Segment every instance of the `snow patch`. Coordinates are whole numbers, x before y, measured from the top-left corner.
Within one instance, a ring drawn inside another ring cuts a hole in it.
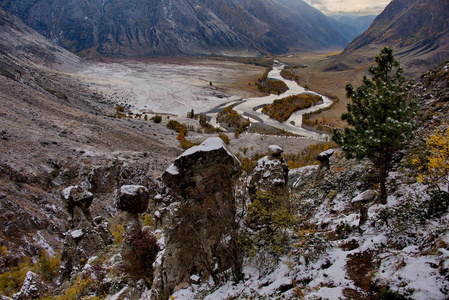
[[[140,185],[123,185],[120,190],[121,194],[133,195],[137,195],[138,194],[138,190],[142,188],[146,188]]]
[[[64,199],[68,200],[70,197],[70,196],[72,189],[80,187],[78,186],[71,186],[66,188],[65,188],[62,193],[64,198]]]
[[[84,234],[83,230],[81,229],[76,229],[78,230],[71,231],[70,234],[71,235],[73,239],[77,239],[82,237]]]
[[[221,138],[217,137],[213,137],[215,138],[209,138],[199,145],[197,146],[192,147],[186,150],[181,156],[188,156],[193,154],[197,152],[208,152],[216,150],[222,148],[226,149],[225,145]],[[230,153],[228,150],[226,152]]]
[[[166,172],[172,175],[179,175],[179,171],[177,167],[176,167],[174,163],[173,163],[166,169],[165,173]]]

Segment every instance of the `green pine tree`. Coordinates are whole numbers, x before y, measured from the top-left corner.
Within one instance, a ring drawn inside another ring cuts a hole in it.
[[[355,89],[349,82],[346,87],[347,97],[352,99],[352,103],[348,103],[347,108],[348,112],[342,114],[342,118],[350,125],[342,130],[334,130],[333,140],[341,146],[347,158],[355,157],[359,159],[366,158],[370,159],[377,169],[380,187],[380,201],[385,204],[387,199],[386,179],[391,168],[392,159],[395,152],[403,148],[404,144],[411,135],[414,128],[417,105],[415,100],[410,93],[414,81],[406,81],[403,75],[403,70],[395,59],[391,48],[383,48],[380,53],[375,59],[376,64],[369,68],[371,79],[365,76],[361,85]]]

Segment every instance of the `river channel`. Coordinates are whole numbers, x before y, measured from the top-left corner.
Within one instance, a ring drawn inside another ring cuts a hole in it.
[[[234,108],[238,113],[250,119],[251,123],[255,124],[259,123],[263,123],[279,129],[283,130],[308,138],[318,140],[325,140],[329,137],[325,134],[321,134],[301,127],[303,114],[315,111],[329,106],[332,104],[332,100],[327,97],[311,91],[308,91],[299,85],[294,81],[284,79],[280,74],[285,65],[276,61],[273,66],[273,70],[268,73],[268,78],[276,80],[280,80],[285,82],[289,89],[285,93],[278,95],[271,94],[267,96],[244,99],[237,104]],[[289,96],[302,94],[303,93],[310,93],[322,97],[323,102],[312,107],[295,112],[288,120],[283,123],[269,117],[261,112],[263,105],[271,104],[274,100],[284,98]],[[215,118],[213,118],[212,123],[216,122]]]

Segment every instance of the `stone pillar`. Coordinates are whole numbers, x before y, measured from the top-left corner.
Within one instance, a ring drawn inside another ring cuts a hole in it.
[[[116,205],[118,209],[126,212],[125,235],[122,244],[121,252],[122,260],[122,269],[130,275],[139,278],[152,278],[152,263],[154,262],[158,249],[156,238],[152,232],[147,228],[142,228],[139,218],[139,214],[144,213],[148,208],[149,199],[150,193],[146,187],[138,185],[123,185],[119,192]]]
[[[249,188],[249,194],[252,199],[258,191],[269,193],[273,195],[282,197],[287,196],[289,192],[288,185],[288,175],[289,169],[282,155],[283,149],[275,144],[268,147],[269,155],[264,157],[257,162],[257,165],[253,172]]]
[[[63,281],[70,279],[70,276],[81,269],[91,256],[95,255],[99,250],[113,242],[113,237],[107,228],[107,224],[103,224],[102,219],[96,218],[96,222],[93,222],[89,208],[94,198],[93,194],[79,186],[71,186],[63,190],[62,194],[62,198],[69,215],[69,220],[70,230],[66,233],[61,256],[61,277]]]
[[[320,162],[320,164],[317,171],[316,179],[320,179],[324,173],[330,169],[330,167],[329,158],[334,154],[334,150],[333,149],[329,149],[325,151],[324,151],[319,154],[318,155],[316,159]]]
[[[163,228],[165,239],[165,249],[156,265],[155,278],[153,282],[153,291],[155,295],[169,295],[180,288],[188,286],[193,274],[196,282],[200,282],[212,276],[215,281],[223,277],[224,271],[232,269],[238,274],[241,263],[234,236],[236,232],[235,213],[234,182],[240,170],[240,164],[236,157],[232,155],[220,138],[209,138],[200,145],[188,149],[170,165],[161,177],[167,192],[166,199],[171,199],[166,208],[161,212],[163,220]]]
[[[356,208],[360,210],[360,212],[359,227],[363,225],[367,221],[369,216],[368,213],[368,203],[373,200],[376,196],[376,192],[372,190],[367,190],[360,194],[356,197],[352,199],[352,203],[354,204]]]

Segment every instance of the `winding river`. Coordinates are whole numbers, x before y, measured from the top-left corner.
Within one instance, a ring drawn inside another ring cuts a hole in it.
[[[282,129],[295,134],[308,138],[318,140],[326,140],[329,136],[305,129],[301,127],[303,114],[321,109],[329,106],[332,104],[332,100],[327,97],[311,91],[307,91],[294,81],[284,79],[280,74],[281,71],[286,65],[276,61],[273,67],[273,70],[268,73],[268,78],[284,81],[289,89],[285,93],[278,95],[271,94],[267,96],[244,99],[233,108],[240,114],[250,118],[251,123],[263,123],[282,130]],[[263,105],[270,104],[275,100],[287,97],[293,95],[298,95],[306,92],[318,95],[323,98],[323,102],[312,107],[295,112],[288,120],[282,123],[266,115],[261,112]]]

